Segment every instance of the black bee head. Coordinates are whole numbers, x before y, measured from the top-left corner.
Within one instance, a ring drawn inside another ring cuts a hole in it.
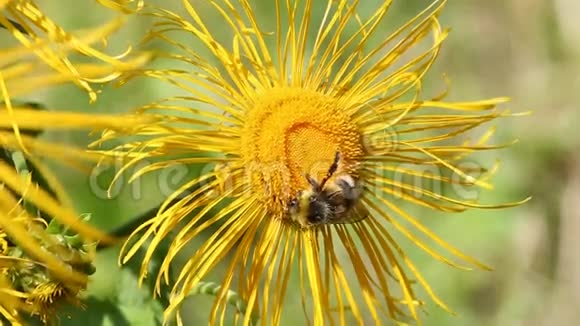
[[[331,212],[328,204],[317,194],[310,195],[309,201],[307,218],[310,223],[314,224],[318,224],[323,222],[327,220]]]

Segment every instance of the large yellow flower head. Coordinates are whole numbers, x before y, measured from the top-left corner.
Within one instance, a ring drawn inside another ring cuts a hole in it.
[[[122,263],[128,261],[145,243],[149,246],[143,263],[142,278],[147,277],[148,264],[162,240],[171,237],[171,245],[157,277],[157,292],[171,277],[170,266],[185,246],[210,229],[212,234],[189,257],[175,280],[166,319],[178,310],[183,300],[205,280],[212,280],[212,272],[221,261],[229,263],[210,316],[210,323],[224,323],[228,289],[235,288],[246,304],[245,324],[257,315],[265,326],[280,323],[285,298],[293,271],[298,273],[306,318],[315,325],[383,322],[387,319],[404,320],[408,316],[419,321],[418,311],[423,302],[416,297],[418,285],[440,306],[447,309],[391,234],[398,232],[439,261],[463,268],[428,246],[427,238],[467,264],[488,268],[441,240],[401,207],[395,198],[402,198],[412,204],[446,212],[461,212],[468,208],[501,208],[512,204],[488,206],[443,195],[408,179],[490,188],[488,169],[458,166],[461,161],[474,152],[500,147],[485,144],[492,134],[491,130],[474,142],[461,138],[459,146],[452,142],[466,132],[507,113],[494,109],[504,98],[473,102],[443,102],[443,96],[426,100],[421,97],[423,75],[431,68],[447,35],[437,18],[446,1],[436,1],[387,36],[382,34],[391,1],[383,1],[367,18],[357,13],[359,1],[275,1],[276,8],[269,25],[258,22],[248,0],[220,1],[205,4],[183,1],[186,17],[163,9],[151,12],[159,20],[149,39],[165,41],[177,51],[158,55],[180,62],[168,69],[145,70],[140,74],[166,81],[181,89],[176,96],[144,107],[140,114],[153,114],[163,120],[143,127],[142,137],[108,152],[109,156],[124,155],[130,159],[122,172],[145,158],[162,159],[136,172],[135,177],[176,164],[203,163],[212,169],[180,187],[162,206],[157,216],[141,226],[122,250]],[[127,134],[113,129],[102,136],[101,143]],[[174,32],[185,32],[194,42],[174,39]],[[219,19],[202,12],[201,8],[214,9]],[[231,38],[221,41],[225,28],[231,32]],[[448,174],[423,173],[431,168]],[[313,12],[323,7],[320,20]]]

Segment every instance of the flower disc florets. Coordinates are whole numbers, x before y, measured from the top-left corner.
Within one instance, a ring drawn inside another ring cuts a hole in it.
[[[333,161],[334,156],[338,151],[341,157],[336,174],[346,173],[356,175],[358,164],[363,154],[361,136],[356,125],[335,99],[314,91],[298,88],[275,88],[270,90],[260,98],[260,102],[248,113],[243,133],[241,150],[252,189],[264,202],[275,217],[284,216],[287,202],[299,191],[309,187],[306,177],[307,174],[318,180],[324,177]]]

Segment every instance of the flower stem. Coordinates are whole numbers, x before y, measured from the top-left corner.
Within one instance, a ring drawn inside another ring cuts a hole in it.
[[[191,293],[191,295],[204,294],[216,296],[221,289],[221,285],[213,282],[206,282],[200,281],[194,288]],[[231,305],[235,307],[237,311],[245,315],[247,312],[247,306],[244,300],[240,296],[240,295],[233,291],[228,289],[226,293],[226,301]],[[250,321],[251,325],[256,325],[258,318],[253,312],[250,317]]]

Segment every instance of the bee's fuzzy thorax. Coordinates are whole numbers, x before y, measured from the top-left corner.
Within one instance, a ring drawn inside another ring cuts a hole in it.
[[[316,180],[309,175],[305,176],[308,181],[310,188],[305,190],[299,191],[296,196],[290,201],[287,212],[290,217],[293,221],[298,223],[303,227],[309,227],[326,224],[348,223],[351,209],[354,207],[360,196],[360,192],[353,177],[347,174],[334,175],[337,169],[341,154],[337,152],[334,161],[330,167],[326,177],[321,181]]]

